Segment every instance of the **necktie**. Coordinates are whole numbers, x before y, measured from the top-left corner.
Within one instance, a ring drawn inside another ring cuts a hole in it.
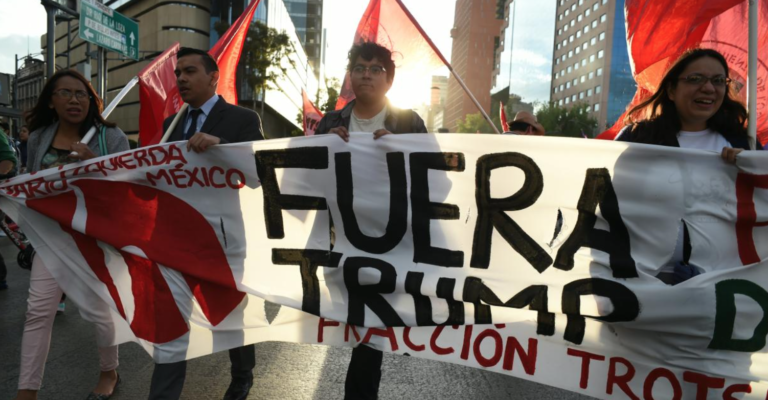
[[[187,130],[184,134],[183,140],[187,140],[193,136],[197,131],[197,122],[199,117],[202,113],[202,111],[198,109],[190,111],[191,120],[191,124]]]

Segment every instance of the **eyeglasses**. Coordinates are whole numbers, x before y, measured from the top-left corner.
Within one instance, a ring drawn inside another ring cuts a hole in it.
[[[74,92],[68,89],[61,89],[52,93],[62,98],[67,100],[71,100],[74,96],[77,100],[81,102],[85,100],[90,99],[90,95],[86,91],[78,90]]]
[[[358,66],[353,67],[352,71],[351,71],[353,75],[358,76],[364,76],[366,72],[370,72],[371,76],[375,77],[380,75],[386,72],[385,68],[381,66],[375,65],[369,67],[365,67],[361,65],[356,65]]]
[[[723,75],[718,75],[710,77],[705,76],[700,74],[692,74],[685,77],[680,77],[679,80],[692,85],[704,86],[707,82],[711,82],[713,86],[718,87],[725,87],[733,81],[731,79]]]

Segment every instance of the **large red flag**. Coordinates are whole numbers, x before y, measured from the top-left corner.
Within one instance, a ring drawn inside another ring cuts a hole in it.
[[[354,43],[367,42],[374,42],[392,51],[397,69],[396,82],[391,91],[401,88],[405,90],[423,85],[426,79],[431,79],[428,74],[436,69],[449,64],[400,0],[370,0],[369,4],[359,23],[354,39]],[[342,108],[355,97],[347,74],[336,106],[337,110]]]
[[[241,15],[220,38],[209,53],[216,60],[219,67],[219,78],[217,92],[220,95],[230,104],[238,104],[237,90],[236,85],[236,71],[240,58],[244,42],[255,11],[261,0],[252,0],[251,2]]]
[[[169,116],[177,112],[183,103],[176,85],[176,79],[174,71],[177,63],[176,54],[181,46],[176,42],[148,65],[138,74],[140,103],[139,142],[141,146],[145,146],[159,143],[164,133],[162,129],[163,121]]]
[[[306,92],[302,88],[303,108],[303,127],[305,136],[310,136],[314,135],[317,126],[324,115],[311,101],[308,96]]]
[[[638,86],[637,92],[629,108],[637,104],[655,92],[664,74],[685,50],[696,47],[711,48],[720,51],[728,62],[731,75],[740,100],[746,101],[746,93],[748,58],[748,0],[694,0],[673,2],[656,0],[626,0],[625,7],[628,46],[635,79]],[[768,140],[768,114],[765,84],[768,74],[768,3],[760,1],[759,18],[758,114],[757,118],[758,140],[765,144]],[[624,114],[613,127],[599,135],[600,139],[613,139],[623,126]]]

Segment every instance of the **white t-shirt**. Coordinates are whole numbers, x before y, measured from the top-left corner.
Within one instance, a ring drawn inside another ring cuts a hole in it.
[[[730,143],[720,134],[710,129],[696,132],[680,131],[678,134],[678,141],[681,148],[695,149],[713,151],[720,153],[724,147],[731,147]]]
[[[349,132],[374,132],[379,129],[385,129],[385,121],[387,113],[387,107],[385,106],[378,114],[369,119],[362,119],[356,116],[353,109],[350,120]]]
[[[678,141],[681,148],[705,150],[720,153],[724,147],[731,147],[730,143],[719,133],[710,129],[696,132],[682,131],[678,132]],[[682,221],[679,226],[677,241],[672,260],[661,270],[665,272],[673,272],[675,262],[683,261],[684,230]]]
[[[710,129],[696,132],[680,131],[677,136],[678,142],[681,148],[705,150],[720,153],[724,147],[731,147],[730,143],[719,133]],[[683,261],[684,257],[684,228],[681,220],[679,227],[676,246],[672,258],[661,270],[663,272],[673,272],[675,263]],[[628,134],[630,127],[628,126],[621,130],[617,138],[624,134]]]

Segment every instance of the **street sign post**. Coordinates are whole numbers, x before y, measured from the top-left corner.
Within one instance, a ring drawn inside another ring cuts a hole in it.
[[[82,0],[81,5],[79,25],[79,37],[84,40],[138,61],[139,38],[138,33],[138,23],[95,0]]]

